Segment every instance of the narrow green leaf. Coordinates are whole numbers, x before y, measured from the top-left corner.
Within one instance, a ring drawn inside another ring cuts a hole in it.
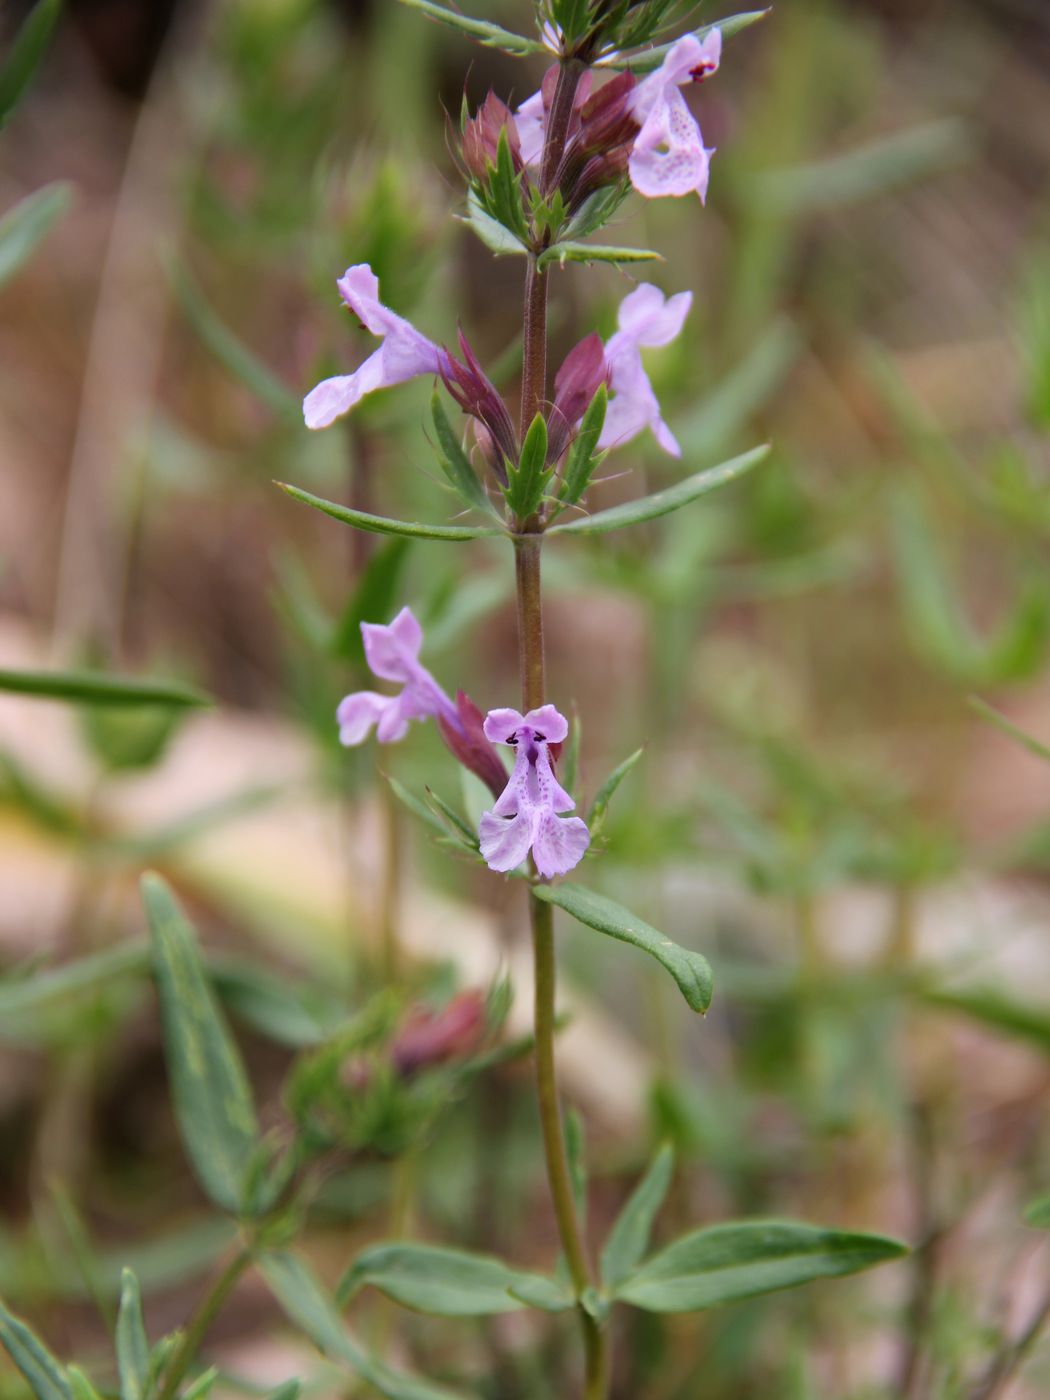
[[[150,1348],[143,1319],[141,1294],[137,1278],[130,1269],[125,1268],[122,1274],[120,1306],[116,1331],[116,1344],[121,1400],[143,1400],[147,1392],[150,1367]]]
[[[1035,1200],[1026,1207],[1024,1214],[1024,1220],[1030,1227],[1042,1229],[1050,1229],[1050,1195],[1046,1195]]]
[[[563,266],[566,262],[579,263],[597,263],[630,264],[664,260],[661,254],[652,250],[592,244],[568,240],[553,244],[539,255],[536,263],[542,269],[555,262]]]
[[[543,1290],[550,1280],[514,1269],[495,1257],[430,1245],[393,1242],[372,1245],[356,1258],[337,1287],[337,1299],[342,1305],[368,1284],[405,1306],[424,1313],[449,1317],[485,1316],[521,1310],[527,1304],[511,1294],[510,1289]]]
[[[420,1379],[398,1372],[369,1356],[346,1328],[332,1301],[327,1296],[305,1262],[300,1257],[289,1252],[277,1252],[263,1255],[258,1265],[271,1290],[289,1319],[306,1334],[323,1354],[336,1361],[345,1362],[358,1375],[370,1383],[388,1400],[464,1400],[453,1392]]]
[[[1050,747],[1028,734],[1010,721],[1000,712],[979,698],[972,695],[969,700],[970,707],[977,713],[1013,739],[1030,753],[1043,760],[1050,762]]]
[[[61,0],[38,0],[16,35],[8,57],[0,72],[0,129],[5,125],[27,88],[48,46],[52,32],[61,12]]]
[[[376,550],[368,562],[344,611],[336,623],[329,646],[332,653],[340,658],[364,665],[364,651],[360,623],[389,618],[395,610],[399,587],[412,542],[404,536],[393,536]]]
[[[439,459],[450,484],[465,504],[487,514],[499,516],[484,487],[452,428],[436,388],[431,399],[431,411],[440,450]]]
[[[978,987],[952,991],[929,988],[919,990],[919,995],[926,1004],[945,1011],[957,1013],[997,1030],[1034,1044],[1050,1053],[1050,1005],[1040,1005],[1020,1001],[1002,990],[992,987]]]
[[[540,1275],[522,1275],[517,1282],[510,1286],[510,1293],[527,1306],[542,1311],[554,1314],[568,1310],[575,1306],[576,1300],[570,1288],[559,1280]]]
[[[628,69],[638,74],[651,72],[660,66],[674,44],[667,43],[639,52],[603,60],[602,67],[617,70]],[[701,27],[695,31],[696,37],[702,41],[714,28],[720,29],[724,40],[730,38],[763,19],[770,13],[770,7],[762,10],[741,13]],[[405,0],[407,4],[413,0]]]
[[[53,672],[0,669],[0,690],[42,698],[94,705],[136,707],[151,705],[172,706],[209,706],[214,702],[203,693],[176,683],[110,675],[99,672],[75,671]]]
[[[675,980],[689,1006],[696,1011],[705,1013],[710,1003],[712,992],[712,976],[710,966],[702,955],[682,947],[614,901],[570,882],[553,886],[539,884],[532,888],[535,896],[559,907],[578,921],[600,932],[641,949],[662,964]]]
[[[0,1038],[7,1023],[16,1016],[40,1016],[63,1002],[66,998],[92,989],[126,975],[143,975],[149,967],[148,949],[142,944],[123,944],[91,955],[57,968],[45,968],[17,981],[0,981]]]
[[[653,1225],[664,1201],[672,1179],[674,1160],[671,1145],[663,1145],[646,1174],[623,1207],[609,1235],[601,1255],[600,1268],[601,1279],[607,1289],[614,1290],[631,1275],[643,1257],[648,1245]]]
[[[770,449],[768,443],[717,466],[704,470],[672,486],[643,498],[565,523],[555,525],[547,532],[551,534],[597,534],[644,522],[672,512],[713,490],[741,477],[766,457]]]
[[[388,774],[385,779],[400,802],[435,833],[442,836],[448,832],[443,819],[423,801],[410,792],[405,786]]]
[[[502,127],[497,140],[496,165],[489,169],[488,186],[478,185],[479,196],[487,201],[488,212],[520,241],[525,244],[530,236],[523,206],[522,191],[522,175],[516,171],[506,127]]]
[[[497,48],[514,55],[524,55],[544,51],[542,43],[507,30],[493,23],[463,15],[431,0],[401,0],[401,3],[421,12],[431,18],[465,33],[485,46]]]
[[[207,1400],[219,1375],[217,1367],[210,1367],[197,1376],[189,1386],[184,1390],[181,1400]]]
[[[217,315],[205,294],[184,265],[176,259],[170,259],[167,264],[169,280],[176,297],[193,329],[223,367],[272,410],[290,422],[301,423],[302,409],[300,400],[234,333]]]
[[[247,1170],[259,1145],[254,1103],[244,1066],[208,980],[194,933],[165,882],[153,873],[142,879],[142,892],[153,943],[154,962],[172,1097],[182,1142],[202,1187],[216,1204],[233,1214],[240,1211]]]
[[[624,178],[620,183],[600,189],[588,198],[572,218],[564,230],[565,238],[571,242],[579,242],[602,228],[615,214],[626,198],[630,189],[628,181]]]
[[[59,217],[65,212],[71,202],[71,186],[64,182],[54,182],[25,197],[0,219],[0,286],[6,283],[31,256]]]
[[[609,804],[618,787],[644,754],[644,748],[640,748],[630,755],[612,771],[596,795],[587,816],[587,823],[593,840],[602,833]]]
[[[538,508],[551,476],[551,471],[546,465],[548,446],[547,426],[542,414],[537,413],[531,423],[522,446],[520,459],[518,465],[508,467],[508,485],[503,491],[509,507],[520,520],[528,519]]]
[[[819,1279],[846,1275],[904,1256],[908,1249],[898,1241],[875,1235],[842,1232],[794,1222],[747,1221],[702,1229],[683,1237],[648,1260],[615,1290],[617,1299],[654,1312],[681,1312],[694,1311]]]
[[[608,398],[607,386],[601,384],[582,419],[580,427],[569,451],[558,495],[561,508],[578,504],[586,491],[594,472],[604,456],[597,453],[597,446],[606,417]]]
[[[294,1378],[271,1390],[265,1400],[298,1400],[303,1384],[300,1380]]]
[[[67,1368],[67,1377],[70,1384],[74,1400],[102,1400],[101,1395],[87,1375],[76,1365],[70,1364]]]
[[[9,1311],[0,1299],[0,1341],[25,1379],[37,1400],[73,1400],[73,1392],[64,1369],[25,1322]]]
[[[467,216],[461,221],[468,224],[482,243],[498,256],[526,253],[527,249],[523,243],[484,208],[475,189],[471,189],[467,198]]]
[[[498,535],[504,533],[499,527],[457,526],[441,526],[395,520],[358,511],[323,499],[287,483],[275,482],[279,487],[294,499],[324,513],[341,522],[368,532],[449,541],[461,541]]]
[[[427,801],[435,810],[439,816],[443,817],[454,835],[459,837],[474,850],[478,849],[479,839],[477,831],[453,808],[432,789],[427,786],[426,791]]]

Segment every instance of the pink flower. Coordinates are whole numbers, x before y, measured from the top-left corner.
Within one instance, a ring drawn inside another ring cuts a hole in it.
[[[684,100],[679,88],[687,82],[701,81],[717,69],[721,57],[721,30],[713,29],[702,42],[689,34],[673,45],[659,68],[638,84],[631,97],[631,110],[640,127],[627,165],[633,187],[645,197],[681,196],[695,191],[704,201],[707,190],[711,151],[704,147],[701,131]]]
[[[402,689],[395,697],[365,690],[353,693],[342,699],[337,711],[341,742],[348,747],[363,743],[375,724],[378,740],[383,743],[398,742],[407,732],[410,721],[438,717],[457,733],[462,727],[456,707],[437,682],[418,660],[423,638],[422,629],[409,608],[405,607],[389,625],[362,623],[361,628],[366,659],[369,667],[378,678],[402,684]]]
[[[368,264],[359,264],[348,269],[337,285],[345,303],[372,334],[383,339],[383,343],[353,374],[326,379],[317,385],[304,399],[304,415],[307,426],[312,429],[324,428],[349,411],[366,395],[377,389],[403,383],[417,376],[442,373],[448,367],[448,358],[445,352],[426,338],[406,320],[380,303],[378,280]]]
[[[641,284],[622,301],[618,314],[618,330],[604,347],[611,395],[599,444],[604,449],[622,445],[649,427],[664,451],[676,457],[681,455],[679,444],[662,419],[659,405],[641,360],[640,348],[665,346],[678,336],[691,305],[692,293],[682,292],[667,299],[655,285]]]
[[[575,801],[558,783],[552,772],[549,745],[563,742],[568,732],[567,720],[549,703],[524,715],[508,707],[488,712],[483,731],[490,742],[507,744],[516,748],[515,766],[510,779],[491,811],[482,814],[479,831],[481,853],[491,869],[501,872],[513,871],[525,860],[531,850],[538,873],[547,878],[566,873],[581,860],[591,840],[585,823],[579,818],[559,815],[574,810]]]

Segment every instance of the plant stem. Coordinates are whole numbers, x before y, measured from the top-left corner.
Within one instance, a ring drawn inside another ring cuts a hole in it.
[[[535,994],[534,1012],[536,1081],[549,1187],[562,1246],[575,1291],[580,1297],[592,1282],[575,1203],[560,1112],[554,1048],[555,1031],[556,971],[552,907],[529,893],[529,908],[534,954]],[[544,702],[544,660],[540,561],[542,538],[541,534],[524,534],[515,539],[519,648],[523,710],[534,709]],[[586,1356],[585,1400],[603,1400],[608,1391],[608,1372],[605,1335],[582,1305],[578,1309],[583,1331]]]
[[[157,1400],[173,1400],[181,1382],[208,1332],[251,1260],[250,1249],[242,1248],[219,1275],[198,1306],[183,1335],[166,1370],[163,1383],[159,1390]]]
[[[1050,1294],[1047,1294],[1022,1334],[1013,1342],[1008,1344],[993,1360],[987,1372],[972,1393],[971,1400],[994,1400],[1001,1395],[1027,1358],[1050,1319]]]

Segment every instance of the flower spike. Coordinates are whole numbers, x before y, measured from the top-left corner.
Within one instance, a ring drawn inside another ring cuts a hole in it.
[[[492,809],[482,815],[479,831],[481,853],[491,869],[503,873],[516,869],[531,852],[540,875],[549,878],[566,873],[580,862],[591,840],[585,823],[578,817],[562,816],[575,808],[574,800],[558,783],[551,768],[550,745],[560,744],[568,734],[568,723],[554,706],[549,704],[523,714],[508,707],[489,711],[483,730],[490,742],[508,744],[516,749],[515,766],[509,781]]]

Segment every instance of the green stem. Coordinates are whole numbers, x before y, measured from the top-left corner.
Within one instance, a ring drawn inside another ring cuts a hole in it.
[[[156,1400],[173,1400],[181,1382],[207,1334],[251,1260],[251,1251],[245,1248],[240,1250],[219,1275],[211,1288],[202,1300],[184,1332],[165,1373],[164,1379]]]

